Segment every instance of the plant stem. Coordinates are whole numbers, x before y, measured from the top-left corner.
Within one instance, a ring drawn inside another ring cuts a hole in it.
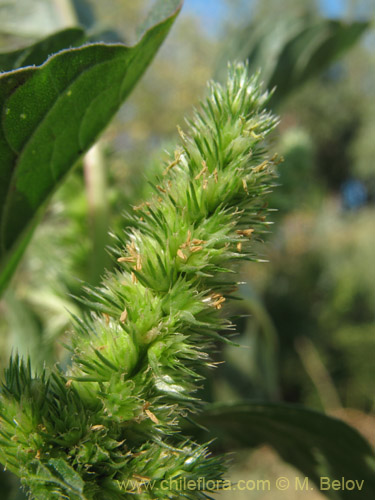
[[[71,0],[53,0],[57,11],[66,28],[69,27],[77,26],[78,22],[76,12]]]
[[[110,259],[106,250],[109,239],[108,235],[109,215],[107,184],[107,179],[104,158],[100,143],[96,143],[88,152],[85,156],[83,164],[85,180],[89,209],[89,224],[91,232],[92,245],[91,260],[91,268],[89,282],[94,285],[98,284],[105,268],[109,265]]]
[[[342,405],[337,391],[330,375],[323,363],[317,350],[311,340],[306,337],[301,337],[295,343],[296,350],[299,355],[305,369],[307,373],[310,377],[317,391],[323,407],[327,411],[342,409]]]

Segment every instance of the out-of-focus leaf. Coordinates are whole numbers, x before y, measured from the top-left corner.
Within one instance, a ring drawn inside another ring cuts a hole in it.
[[[294,91],[309,79],[323,71],[356,43],[364,32],[369,26],[370,22],[358,22],[346,23],[335,20],[313,20],[309,17],[293,19],[286,17],[276,21],[264,21],[256,25],[250,24],[238,34],[225,58],[231,58],[248,59],[250,72],[261,71],[265,86],[270,89],[277,87],[271,99],[271,106],[275,106],[281,103],[290,93]]]
[[[225,405],[210,405],[195,418],[196,422],[209,430],[206,434],[201,427],[197,430],[189,427],[188,432],[199,434],[200,439],[206,440],[215,437],[218,445],[225,448],[242,447],[253,447],[265,444],[271,445],[285,461],[294,466],[319,487],[321,477],[327,477],[331,480],[357,480],[362,486],[361,491],[344,490],[339,492],[332,489],[321,491],[331,499],[375,498],[375,455],[367,441],[353,428],[339,420],[311,410],[284,404],[233,403]]]
[[[180,1],[175,0],[172,4],[174,8],[168,17],[147,31],[141,40],[131,48],[118,44],[108,45],[99,43],[62,51],[51,57],[42,66],[23,68],[0,75],[0,107],[2,118],[0,133],[0,153],[2,162],[0,172],[0,291],[3,289],[15,268],[21,253],[19,249],[25,246],[23,238],[43,204],[73,165],[89,148],[128,95],[154,56],[167,34],[180,8]]]
[[[178,3],[176,0],[156,0],[153,5],[153,7],[150,11],[144,22],[140,24],[140,25],[137,29],[138,36],[142,36],[145,31],[149,30],[153,26],[160,23],[164,19],[169,16],[171,12],[175,10]]]
[[[70,0],[73,6],[80,25],[87,29],[92,28],[96,21],[93,3],[88,0]]]
[[[269,88],[277,87],[274,96],[274,102],[278,102],[305,82],[325,69],[356,43],[370,24],[366,22],[345,23],[341,21],[325,20],[314,25],[308,26],[285,44],[273,72],[268,84]]]
[[[6,53],[0,53],[0,71],[4,72],[13,70],[22,67],[34,65],[40,65],[47,60],[50,55],[58,52],[68,47],[76,46],[83,42],[84,32],[81,28],[68,28],[52,35],[26,48]]]
[[[19,478],[9,471],[1,468],[0,473],[0,480],[2,496],[5,500],[27,500],[26,493],[21,488],[21,483]]]

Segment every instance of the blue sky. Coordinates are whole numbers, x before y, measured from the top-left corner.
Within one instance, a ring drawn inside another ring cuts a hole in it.
[[[218,20],[222,19],[226,11],[226,6],[224,0],[185,0],[184,10],[192,12],[206,20],[211,28]],[[339,17],[345,11],[346,5],[346,0],[319,0],[319,4],[322,11],[327,17]]]
[[[217,25],[218,21],[224,18],[226,10],[226,6],[224,0],[185,0],[184,5],[184,11],[193,13],[202,19],[209,30],[214,30]]]
[[[193,11],[198,14],[205,15],[209,14],[213,14],[218,17],[221,17],[225,12],[226,7],[225,6],[225,2],[222,0],[185,0],[185,8]]]
[[[329,17],[340,17],[345,10],[346,6],[345,7],[345,2],[342,0],[320,0],[319,2],[322,12]]]

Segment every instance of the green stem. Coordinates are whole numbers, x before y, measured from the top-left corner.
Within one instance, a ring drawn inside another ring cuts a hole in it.
[[[319,354],[312,341],[306,337],[301,337],[296,341],[295,346],[297,352],[307,373],[311,379],[316,389],[322,404],[323,408],[327,411],[337,410],[342,408],[341,401],[332,379],[328,371],[324,365]]]
[[[91,148],[84,158],[84,171],[87,197],[89,208],[89,224],[91,233],[92,249],[89,282],[94,285],[98,285],[105,269],[110,263],[110,259],[106,250],[107,245],[109,241],[108,233],[109,227],[109,210],[108,201],[107,178],[104,158],[100,142]]]
[[[76,26],[78,25],[78,20],[76,12],[71,0],[53,0],[57,11],[66,28]]]

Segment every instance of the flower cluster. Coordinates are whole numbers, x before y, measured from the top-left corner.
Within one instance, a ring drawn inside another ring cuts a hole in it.
[[[267,137],[277,123],[277,119],[264,109],[269,95],[261,90],[258,76],[249,77],[246,65],[230,65],[227,86],[211,83],[209,97],[194,114],[186,132],[179,129],[181,141],[154,187],[154,196],[125,215],[124,234],[118,235],[114,254],[119,264],[116,271],[105,276],[101,288],[86,288],[84,301],[92,313],[82,318],[74,318],[75,330],[71,340],[72,363],[65,373],[56,368],[51,373],[33,374],[28,364],[16,358],[10,362],[0,394],[0,461],[20,477],[34,499],[120,499],[131,498],[148,499],[209,498],[202,488],[182,492],[172,487],[180,477],[201,486],[200,478],[219,482],[225,470],[223,458],[211,456],[207,446],[195,443],[181,434],[180,421],[190,412],[199,411],[200,401],[196,394],[202,378],[202,367],[211,363],[208,353],[216,339],[228,340],[225,331],[234,329],[232,323],[221,314],[221,310],[238,284],[234,273],[240,260],[257,260],[253,244],[268,230],[266,194],[270,192],[277,158],[267,155]],[[139,488],[126,491],[121,485],[139,483]],[[146,487],[152,481],[152,491]],[[173,485],[167,490],[161,485]]]

